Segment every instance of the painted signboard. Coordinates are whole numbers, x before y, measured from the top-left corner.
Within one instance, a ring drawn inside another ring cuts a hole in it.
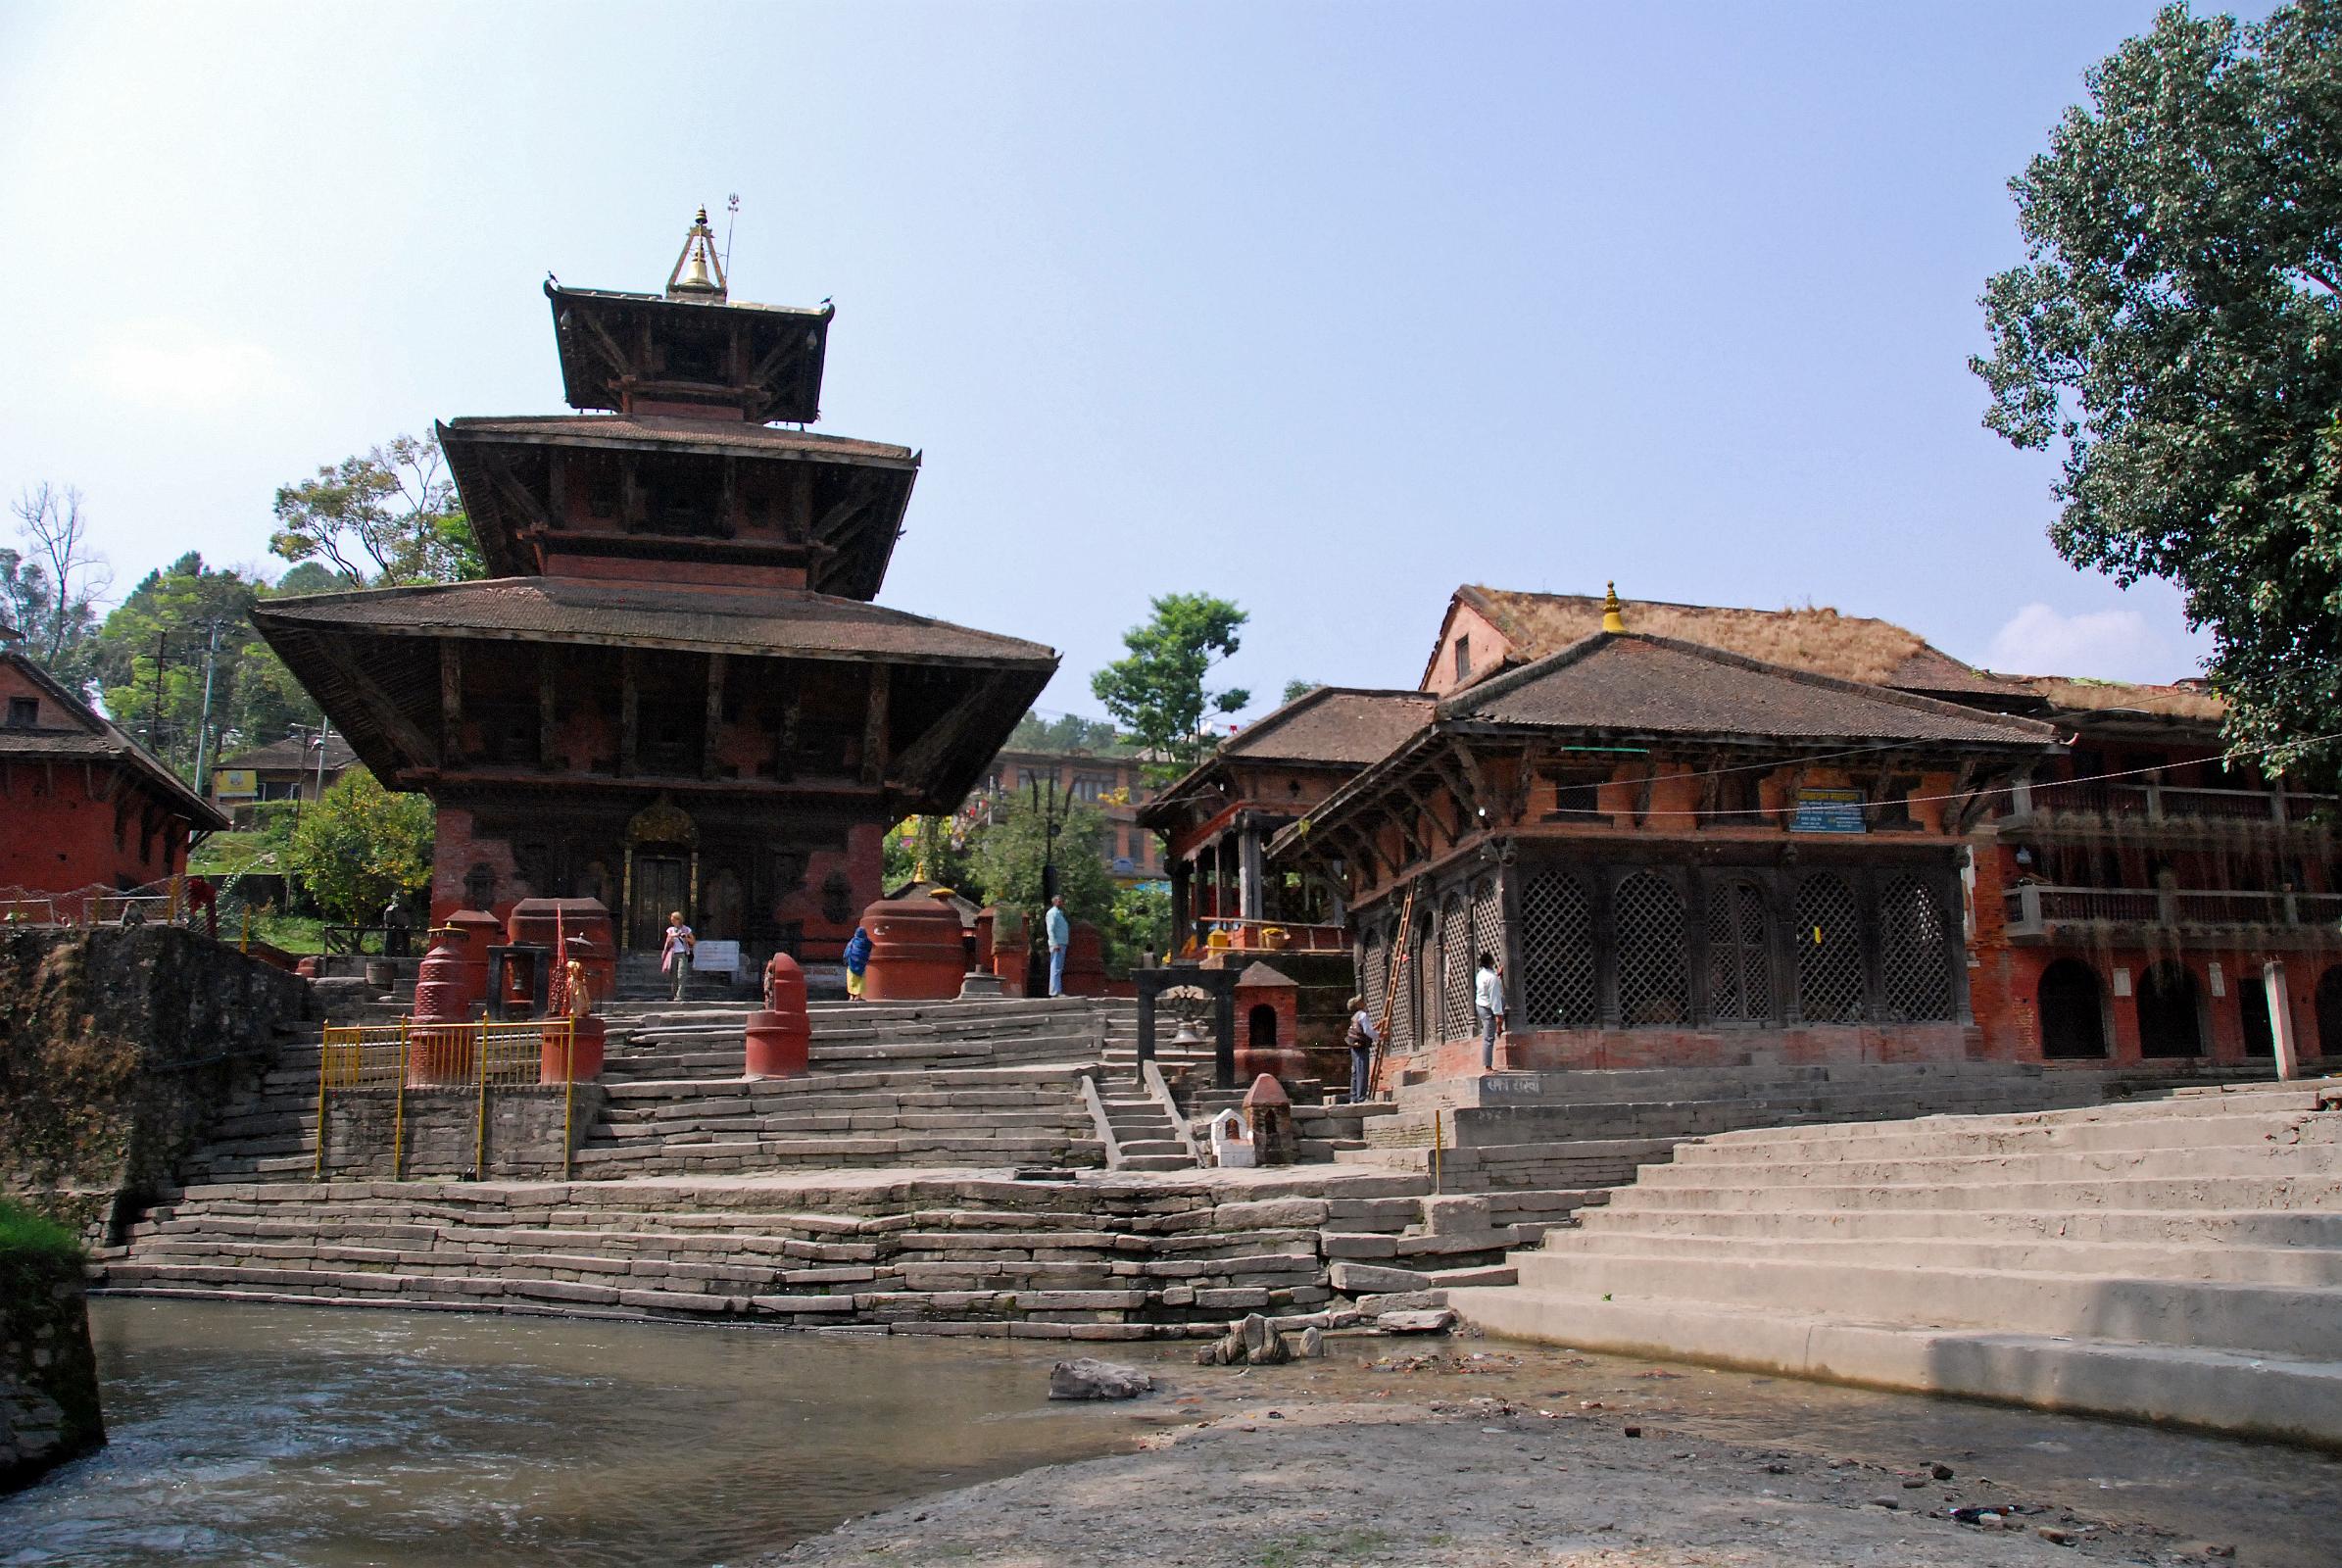
[[[257,771],[250,769],[234,769],[220,768],[214,771],[214,798],[221,800],[247,800],[255,798],[258,793]]]
[[[1798,790],[1791,831],[1809,833],[1865,833],[1867,829],[1863,811],[1864,796],[1861,790],[1842,788]]]

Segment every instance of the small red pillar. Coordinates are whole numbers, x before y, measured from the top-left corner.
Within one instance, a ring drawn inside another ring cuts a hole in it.
[[[809,1020],[805,978],[801,967],[787,953],[776,953],[765,968],[765,1007],[750,1013],[746,1031],[745,1075],[751,1079],[801,1076],[809,1070]]]

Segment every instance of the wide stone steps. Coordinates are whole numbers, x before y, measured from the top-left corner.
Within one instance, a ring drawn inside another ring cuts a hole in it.
[[[1694,1235],[1725,1239],[1939,1241],[1998,1245],[2047,1239],[2073,1243],[2212,1245],[2284,1249],[2342,1248],[2342,1214],[2330,1211],[2271,1211],[2261,1209],[1935,1208],[1736,1211],[1692,1208],[1657,1209],[1641,1206],[1630,1200],[1580,1216],[1586,1231],[1640,1237]]]
[[[1483,1328],[1626,1353],[1663,1353],[1805,1374],[2342,1444],[2342,1137],[2335,1085],[2232,1088],[2107,1106],[1817,1129],[1744,1131],[1680,1147],[1676,1163],[1648,1167],[1604,1209],[1513,1258],[1516,1287],[1456,1289],[1450,1300]]]
[[[94,1269],[100,1289],[244,1299],[393,1303],[433,1307],[892,1327],[911,1331],[1130,1339],[1211,1331],[1249,1309],[1299,1319],[1333,1302],[1317,1229],[1340,1203],[1349,1224],[1405,1227],[1423,1219],[1421,1189],[1397,1178],[1338,1180],[1353,1197],[1295,1196],[1297,1183],[1269,1178],[1257,1199],[1235,1200],[1196,1183],[1016,1183],[963,1174],[776,1190],[677,1181],[525,1185],[428,1183],[231,1184],[192,1190],[134,1228],[126,1248],[101,1253]],[[820,1209],[767,1209],[759,1204],[810,1202]]]

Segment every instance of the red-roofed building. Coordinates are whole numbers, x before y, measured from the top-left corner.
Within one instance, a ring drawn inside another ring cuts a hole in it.
[[[94,887],[117,892],[155,883],[183,871],[191,835],[226,827],[226,819],[129,737],[17,650],[17,633],[0,622],[0,890],[62,894]]]

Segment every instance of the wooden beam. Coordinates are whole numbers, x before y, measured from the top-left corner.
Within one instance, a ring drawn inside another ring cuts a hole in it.
[[[865,718],[861,755],[861,777],[865,783],[876,784],[884,777],[888,760],[889,708],[893,667],[886,665],[873,665],[869,672]]]
[[[439,643],[441,732],[439,758],[442,765],[460,765],[464,756],[462,739],[464,716],[464,699],[461,644],[453,638],[443,638]]]
[[[330,667],[367,716],[412,758],[415,766],[436,767],[441,759],[437,748],[416,724],[364,671],[337,639],[315,636],[309,646],[320,662]]]
[[[620,741],[617,770],[619,777],[631,776],[638,771],[639,744],[639,661],[635,648],[624,648],[620,654]]]
[[[704,780],[717,777],[719,744],[721,737],[727,656],[719,652],[708,655],[701,773]]]

